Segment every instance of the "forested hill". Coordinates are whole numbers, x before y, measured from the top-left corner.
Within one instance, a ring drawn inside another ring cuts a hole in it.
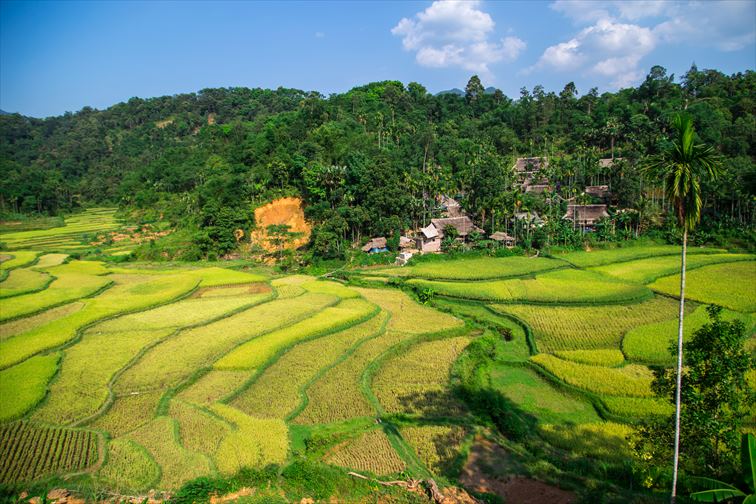
[[[232,229],[249,224],[252,206],[273,196],[298,194],[306,198],[308,217],[316,223],[312,245],[321,256],[337,255],[346,241],[365,234],[389,234],[415,226],[431,214],[434,195],[460,194],[463,206],[489,231],[498,221],[486,218],[525,208],[545,210],[543,200],[517,190],[511,167],[516,156],[549,156],[549,177],[555,190],[571,196],[587,183],[610,183],[615,207],[647,210],[651,180],[643,180],[636,161],[657,151],[666,134],[671,115],[684,109],[693,117],[701,140],[716,147],[725,158],[725,175],[706,188],[707,206],[714,217],[752,225],[756,176],[754,157],[756,74],[751,71],[730,76],[711,70],[690,69],[680,80],[655,66],[640,86],[600,95],[595,89],[578,91],[571,82],[556,94],[537,86],[515,98],[483,88],[476,76],[470,80],[463,96],[448,92],[434,96],[418,83],[378,82],[329,96],[291,89],[268,90],[240,88],[206,89],[196,93],[146,99],[134,98],[101,111],[86,107],[77,113],[43,119],[26,118],[17,114],[0,116],[0,213],[54,213],[84,205],[110,203],[144,209],[195,233],[204,250],[224,252],[233,247]],[[596,160],[613,155],[625,159],[616,167],[602,170]]]

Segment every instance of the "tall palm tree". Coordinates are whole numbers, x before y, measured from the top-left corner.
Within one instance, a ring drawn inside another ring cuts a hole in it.
[[[670,502],[675,503],[678,472],[681,404],[681,374],[683,359],[683,334],[687,244],[688,234],[700,220],[702,207],[701,182],[703,178],[716,178],[719,172],[720,161],[719,157],[713,148],[696,142],[692,119],[686,114],[678,114],[673,118],[672,127],[674,136],[666,149],[660,154],[649,159],[646,164],[645,170],[663,179],[665,196],[675,213],[678,225],[683,230],[678,336],[678,345],[676,383],[676,398],[673,479]]]

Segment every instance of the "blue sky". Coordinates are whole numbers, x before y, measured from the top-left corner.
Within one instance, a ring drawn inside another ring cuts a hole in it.
[[[679,76],[695,61],[699,68],[714,68],[730,73],[756,68],[756,0],[663,2],[654,0],[579,1],[353,2],[98,2],[20,2],[1,0],[0,5],[0,109],[40,117],[75,111],[87,105],[101,109],[134,96],[149,97],[223,86],[288,87],[332,93],[374,81],[390,79],[420,82],[432,92],[464,86],[471,74],[479,74],[484,84],[498,87],[514,98],[522,86],[542,85],[556,92],[573,80],[582,94],[594,86],[609,91],[639,83],[652,65],[661,64]]]

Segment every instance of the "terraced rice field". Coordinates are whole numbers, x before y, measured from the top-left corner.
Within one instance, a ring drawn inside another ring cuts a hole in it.
[[[629,458],[630,454],[630,447],[627,439],[633,430],[627,425],[609,422],[601,422],[603,423],[583,424],[576,426],[545,424],[540,429],[541,434],[549,443],[571,453],[579,455],[593,457],[620,462]]]
[[[670,255],[629,261],[591,268],[593,270],[632,282],[647,284],[661,277],[676,274],[680,268],[680,255]],[[740,261],[753,261],[754,257],[749,254],[713,254],[694,254],[688,257],[686,262],[688,271],[702,266]]]
[[[703,303],[717,304],[727,308],[745,313],[756,312],[756,261],[731,263],[706,266],[692,270],[686,274],[686,298]],[[673,296],[679,296],[680,279],[678,274],[660,278],[648,286],[655,290]]]
[[[359,346],[343,360],[327,371],[305,390],[308,398],[306,407],[294,418],[294,422],[304,424],[330,423],[375,414],[375,407],[366,396],[363,386],[363,377],[369,364],[398,344],[409,341],[418,335],[427,334],[437,331],[451,331],[462,328],[462,321],[449,315],[439,313],[417,303],[402,292],[382,289],[356,289],[363,297],[381,307],[390,317],[385,331],[380,332],[376,337],[369,339]],[[434,317],[431,325],[416,323]]]
[[[98,448],[99,438],[94,432],[84,430],[37,426],[23,421],[0,425],[0,481],[7,483],[29,481],[60,473],[72,473],[86,470],[99,462]]]
[[[388,413],[400,413],[425,417],[448,416],[456,416],[463,413],[464,407],[453,395],[447,384],[450,379],[451,366],[470,341],[468,337],[457,337],[419,343],[411,346],[383,362],[380,369],[373,379],[372,388],[384,411]]]
[[[676,299],[654,294],[644,283],[661,293],[674,278],[677,247],[643,247],[569,254],[557,259],[520,257],[429,262],[410,267],[368,271],[376,279],[402,275],[413,289],[432,288],[438,296],[425,305],[390,283],[377,288],[358,287],[305,275],[269,276],[217,266],[108,263],[70,259],[64,251],[84,234],[118,225],[107,211],[94,211],[95,224],[70,219],[63,228],[9,234],[16,244],[0,263],[0,405],[0,483],[16,483],[85,472],[99,488],[130,494],[155,490],[173,490],[196,476],[230,476],[245,467],[260,468],[308,456],[350,470],[384,476],[453,478],[473,433],[488,429],[455,392],[455,371],[482,334],[497,341],[490,366],[480,370],[482,383],[551,446],[577,456],[616,461],[628,452],[624,437],[633,421],[670,412],[667,404],[651,396],[649,364],[670,362],[665,352],[676,325]],[[696,249],[691,257],[691,297],[699,301],[725,301],[731,310],[725,316],[740,318],[753,328],[754,294],[744,285],[754,261],[718,250]],[[690,303],[687,334],[705,322],[704,307]],[[733,293],[698,286],[716,276],[734,282]],[[27,242],[39,247],[20,251]]]
[[[30,269],[24,268],[18,268],[10,271],[6,279],[0,285],[0,298],[5,298],[42,290],[54,279],[50,275]]]
[[[449,282],[414,279],[408,281],[409,285],[422,289],[429,289],[437,294],[453,298],[508,303],[526,302],[544,304],[618,303],[643,300],[651,297],[651,291],[640,285],[624,282],[594,272],[568,269],[539,274],[535,278],[472,282]]]
[[[253,416],[263,418],[279,418],[284,419],[298,408],[304,399],[304,390],[318,373],[325,370],[357,345],[367,339],[378,335],[383,329],[387,317],[383,314],[375,317],[359,325],[298,345],[285,354],[259,376],[251,385],[232,401],[237,408]]]
[[[370,276],[378,276],[418,278],[444,280],[481,280],[530,275],[567,266],[565,262],[555,259],[536,257],[522,257],[518,256],[506,258],[477,258],[421,263],[414,266],[365,270]]]
[[[625,335],[622,341],[622,349],[629,359],[639,362],[655,365],[674,365],[675,359],[668,349],[671,343],[676,342],[678,330],[678,321],[677,318],[639,326],[629,330]],[[709,321],[705,306],[700,306],[693,311],[688,313],[684,320],[684,339],[688,339],[695,331]],[[723,309],[722,317],[726,320],[741,320],[749,333],[753,334],[756,321],[753,314],[745,314]]]
[[[656,258],[662,256],[679,256],[681,252],[681,247],[677,245],[646,245],[644,246],[633,246],[601,250],[582,251],[570,252],[556,256],[579,267],[584,268],[624,262],[647,258]],[[727,252],[722,249],[695,247],[688,247],[688,254],[691,256],[701,254],[715,254]]]
[[[121,225],[115,217],[116,209],[110,208],[96,208],[66,217],[64,226],[46,229],[14,232],[0,234],[0,241],[5,242],[10,250],[29,249],[37,250],[68,251],[87,247],[83,240],[86,236],[119,228]]]
[[[362,472],[367,472],[379,475],[398,473],[404,470],[406,466],[404,462],[395,451],[384,432],[379,429],[374,429],[363,434],[354,439],[348,441],[334,447],[323,459],[329,463]]]
[[[547,423],[564,423],[568,422],[581,423],[599,422],[600,418],[593,406],[581,398],[556,388],[532,369],[522,366],[501,365],[492,370],[491,379],[493,388],[509,400],[522,412]]]
[[[450,472],[459,456],[459,450],[466,437],[466,432],[464,428],[459,426],[437,425],[404,426],[400,431],[401,435],[413,449],[424,465],[435,474],[442,475]]]
[[[592,392],[613,396],[653,397],[650,387],[653,376],[650,370],[646,366],[631,364],[618,368],[610,368],[585,364],[564,360],[550,354],[539,354],[531,358],[531,361],[570,385]]]
[[[624,333],[638,326],[673,319],[678,314],[679,304],[670,298],[657,297],[640,303],[603,306],[599,308],[595,306],[541,306],[525,304],[492,305],[493,309],[501,313],[513,315],[528,324],[532,329],[539,351],[548,352],[567,350],[619,349]]]

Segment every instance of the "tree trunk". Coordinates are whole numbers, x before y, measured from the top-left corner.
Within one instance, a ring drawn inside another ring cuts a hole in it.
[[[681,406],[681,391],[683,355],[683,339],[684,317],[686,259],[688,230],[684,227],[681,264],[680,301],[679,308],[678,345],[675,408],[675,427],[673,471],[673,478],[670,504],[676,504],[677,488],[679,456],[680,432]]]

